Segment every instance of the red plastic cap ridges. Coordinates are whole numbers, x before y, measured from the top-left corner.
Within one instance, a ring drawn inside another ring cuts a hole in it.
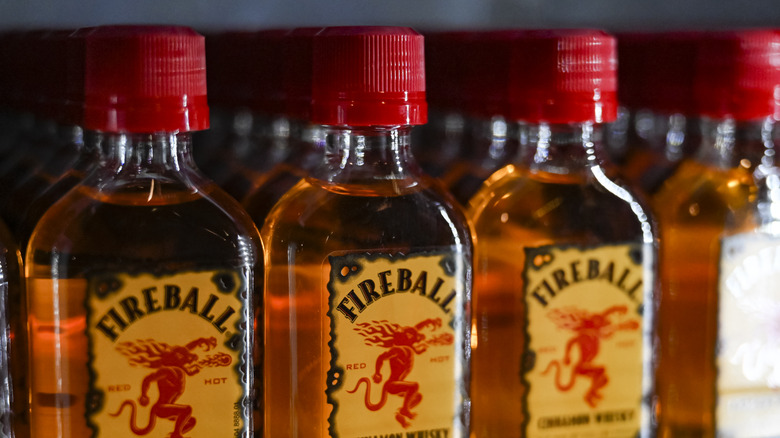
[[[603,123],[615,120],[617,113],[617,79],[616,42],[613,36],[603,31],[586,29],[561,29],[557,30],[532,30],[521,32],[513,42],[510,54],[509,117],[516,120],[523,120],[533,123],[581,123],[588,122]]]
[[[313,39],[312,122],[328,125],[372,126],[416,125],[427,123],[427,106],[425,98],[424,42],[422,35],[411,29],[400,27],[331,27],[322,29]]]
[[[695,84],[695,92],[698,111],[703,116],[714,118],[733,118],[737,120],[752,120],[771,116],[780,121],[780,30],[768,30],[758,29],[708,34],[701,42],[697,60],[697,74]]]
[[[207,129],[209,125],[209,114],[207,100],[204,38],[189,28],[160,26],[102,26],[88,30],[85,34],[85,128],[98,131],[138,133],[192,131]]]

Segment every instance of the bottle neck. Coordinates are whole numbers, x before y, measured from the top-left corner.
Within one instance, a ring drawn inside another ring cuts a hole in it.
[[[324,140],[324,156],[320,166],[312,172],[314,177],[332,184],[374,184],[389,181],[395,184],[405,181],[412,183],[421,173],[411,153],[411,126],[334,127],[326,125]]]
[[[495,116],[491,118],[476,118],[470,119],[468,124],[469,132],[467,141],[469,146],[465,152],[468,161],[485,169],[497,169],[508,163],[517,154],[518,146],[517,124],[508,122],[504,117]]]
[[[589,122],[583,123],[561,124],[540,123],[536,124],[517,124],[514,134],[518,137],[519,150],[514,163],[533,172],[545,173],[557,175],[577,175],[587,171],[594,167],[602,167],[606,161],[602,143],[604,137],[602,125]]]
[[[780,235],[780,171],[776,155],[775,139],[778,133],[778,125],[772,118],[768,118],[761,123],[760,135],[763,152],[759,162],[753,174],[757,187],[757,211],[759,224],[765,231],[775,235]]]
[[[770,145],[775,122],[771,117],[761,120],[739,121],[732,119],[713,119],[705,118],[701,120],[701,142],[696,157],[698,162],[711,166],[724,169],[743,168],[752,171],[762,162]]]
[[[191,169],[195,167],[191,152],[192,144],[192,138],[190,133],[132,133],[104,133],[94,137],[100,144],[104,159],[102,167],[111,171],[118,176],[138,177],[143,176],[164,176]]]

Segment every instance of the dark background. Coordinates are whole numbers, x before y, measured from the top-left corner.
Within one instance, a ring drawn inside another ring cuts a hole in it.
[[[405,25],[421,29],[523,27],[596,27],[614,31],[731,28],[740,27],[780,26],[780,0],[0,0],[0,29],[35,27],[75,27],[117,23],[182,24],[205,30],[332,25]]]

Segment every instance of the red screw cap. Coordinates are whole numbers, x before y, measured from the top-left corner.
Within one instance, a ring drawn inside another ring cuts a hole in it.
[[[209,114],[207,102],[204,38],[189,28],[183,27],[141,26],[101,26],[89,30],[85,36],[85,129],[109,132],[131,132],[139,133],[207,130],[209,124]]]
[[[737,120],[748,120],[773,116],[776,120],[780,120],[780,30],[750,30],[707,34],[701,43],[697,59],[697,75],[695,85],[695,92],[698,108],[701,115],[714,118],[732,117]]]
[[[427,120],[427,105],[425,99],[424,44],[422,35],[409,28],[391,27],[326,27],[315,36],[313,48],[312,122],[329,125],[371,126],[415,125],[424,124]]]
[[[513,119],[537,123],[541,122],[558,123],[609,122],[615,120],[617,113],[617,80],[616,43],[614,37],[602,31],[584,29],[583,30],[533,30],[522,32],[514,41],[511,48],[509,99],[509,116]]]

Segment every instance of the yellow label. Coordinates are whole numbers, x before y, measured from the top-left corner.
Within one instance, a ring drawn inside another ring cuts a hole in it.
[[[639,431],[643,415],[642,403],[646,348],[643,341],[644,272],[641,245],[617,245],[586,248],[548,246],[526,250],[525,289],[524,293],[527,313],[527,344],[522,375],[528,387],[525,404],[526,408],[526,437],[571,437],[588,436],[611,437],[635,437]]]
[[[181,272],[167,276],[117,274],[91,278],[87,295],[90,386],[87,405],[87,420],[97,436],[124,437],[210,437],[245,436],[249,433],[245,398],[248,393],[248,364],[247,307],[244,303],[247,283],[243,276],[233,271]]]
[[[468,267],[464,260],[453,258],[452,253],[427,253],[407,256],[401,255],[354,254],[330,257],[329,308],[331,365],[327,383],[328,401],[332,407],[330,418],[330,436],[339,438],[417,436],[450,438],[464,436],[463,409],[467,383],[464,379],[465,346],[468,327],[464,305],[465,289]]]
[[[721,251],[717,363],[718,368],[716,421],[718,436],[741,437],[780,436],[780,318],[780,239],[760,233],[750,233],[727,238],[723,240]]]

